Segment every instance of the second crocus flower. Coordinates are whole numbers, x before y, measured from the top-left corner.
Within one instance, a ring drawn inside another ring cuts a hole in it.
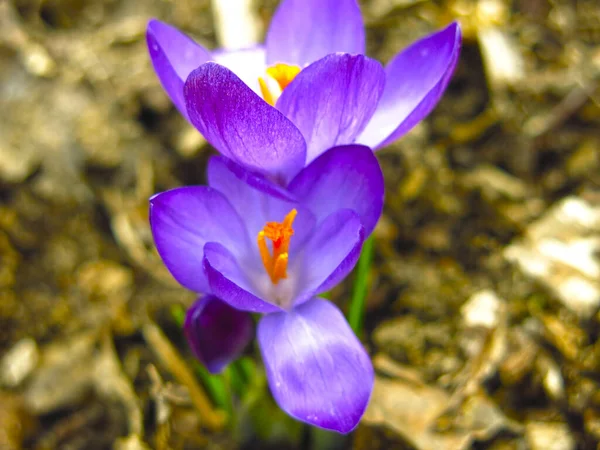
[[[179,110],[207,139],[217,150],[240,164],[260,172],[285,185],[305,166],[331,146],[358,143],[377,149],[403,136],[432,110],[442,96],[457,63],[461,41],[460,27],[456,22],[416,42],[395,56],[384,69],[379,62],[365,56],[365,34],[361,15],[356,0],[283,0],[273,18],[263,46],[235,51],[208,51],[171,26],[155,20],[148,24],[147,41],[154,68],[165,89]],[[280,141],[286,141],[294,144],[284,149]]]

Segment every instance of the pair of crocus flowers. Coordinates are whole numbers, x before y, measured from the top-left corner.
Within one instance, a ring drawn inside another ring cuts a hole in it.
[[[406,133],[433,109],[446,88],[458,58],[461,38],[459,25],[455,23],[417,42],[398,54],[384,69],[379,62],[365,56],[365,35],[360,11],[355,0],[284,0],[273,17],[264,46],[241,50],[209,52],[176,29],[155,19],[148,24],[147,39],[152,63],[165,90],[184,117],[201,132],[222,156],[212,158],[208,166],[208,186],[181,187],[151,197],[150,222],[157,249],[169,271],[184,287],[204,295],[188,310],[184,329],[192,350],[211,372],[217,373],[242,352],[254,333],[250,313],[264,313],[258,324],[257,335],[272,394],[282,409],[295,418],[320,427],[344,433],[351,431],[361,418],[371,394],[374,374],[370,359],[336,306],[317,296],[340,282],[355,265],[365,238],[371,233],[382,211],[384,188],[382,173],[372,150],[390,143]]]

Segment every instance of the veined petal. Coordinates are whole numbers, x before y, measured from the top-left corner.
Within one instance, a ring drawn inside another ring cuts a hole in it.
[[[364,27],[359,7],[356,0],[283,0],[274,15],[266,37],[267,61],[268,65],[279,63],[295,64],[302,67],[331,53],[340,52],[360,54],[365,54],[365,36]]]
[[[294,224],[294,235],[291,240],[290,257],[292,261],[297,248],[302,246],[306,239],[313,230],[316,221],[313,213],[306,206],[301,206],[291,193],[260,175],[250,172],[232,161],[222,157],[213,157],[209,162],[207,172],[208,182],[210,186],[220,191],[230,202],[239,215],[244,218],[244,223],[248,231],[250,241],[255,242],[258,234],[263,228],[267,222],[280,221],[294,208],[298,211]],[[261,267],[260,260],[257,260],[259,267]]]
[[[287,313],[266,314],[259,323],[257,335],[270,387],[274,397],[281,408],[295,418],[313,425],[347,434],[358,424],[367,406],[373,386],[374,378],[373,368],[368,355],[352,331],[338,308],[326,300],[315,298]]]
[[[358,145],[346,145],[332,148],[321,155],[295,177],[287,188],[307,205],[316,216],[318,222],[338,210],[346,208],[353,210],[359,215],[367,237],[372,232],[382,212],[384,193],[384,183],[383,176],[377,160],[371,149],[367,147]]]
[[[207,368],[212,374],[221,372],[227,364],[239,357],[253,336],[253,322],[250,313],[237,310],[213,296],[209,295],[198,299],[187,312],[184,327],[185,334],[189,345],[194,354]]]
[[[182,115],[189,120],[183,92],[184,83],[190,73],[199,66],[211,59],[211,54],[203,47],[175,28],[163,22],[153,19],[148,24],[146,34],[147,44],[151,60],[156,73],[163,87]]]
[[[259,294],[248,278],[248,274],[241,268],[239,263],[229,250],[225,247],[216,243],[207,243],[204,249],[204,266],[212,293],[234,308],[243,311],[263,313],[277,312],[283,310],[278,306],[270,303],[260,297]]]
[[[303,249],[302,255],[298,258],[300,267],[293,266],[291,270],[300,275],[297,284],[299,290],[294,299],[294,305],[298,305],[308,300],[317,294],[329,290],[340,282],[352,270],[358,259],[365,236],[364,229],[356,212],[348,209],[343,209],[332,214],[323,220],[318,226]]]
[[[156,247],[167,268],[178,282],[188,289],[197,292],[209,292],[208,281],[203,269],[204,247],[206,242],[219,242],[230,248],[236,249],[242,254],[247,253],[249,248],[244,226],[238,215],[223,195],[212,188],[200,186],[178,188],[155,195],[150,200],[150,223]]]
[[[396,140],[406,133],[433,110],[447,87],[458,60],[461,43],[461,30],[458,23],[454,22],[444,29],[416,42],[393,58],[386,67],[386,86],[376,111],[368,125],[356,141],[372,148],[384,146]]]
[[[363,55],[333,54],[325,57],[303,69],[283,92],[276,105],[278,109],[295,124],[302,133],[307,142],[307,164],[331,146],[352,143],[367,125],[376,109],[385,84],[385,73],[380,63]]]
[[[266,52],[264,46],[257,46],[255,47],[237,50],[220,50],[212,52],[215,61],[231,70],[255,92],[261,94],[258,78],[265,76],[265,72],[267,67],[266,62]]]
[[[269,105],[249,88],[244,82],[228,69],[216,63],[209,62],[201,66],[190,74],[184,86],[184,92],[189,118],[194,125],[218,151],[241,165],[266,175],[285,185],[304,166],[306,157],[306,145],[301,133],[283,114]]]

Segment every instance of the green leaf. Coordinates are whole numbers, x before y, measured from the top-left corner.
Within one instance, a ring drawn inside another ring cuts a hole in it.
[[[179,327],[183,327],[185,320],[186,313],[184,308],[180,305],[179,304],[175,304],[171,306],[170,311],[172,317],[175,322]]]
[[[225,369],[222,374],[215,375],[210,373],[203,365],[197,362],[194,362],[194,368],[200,379],[211,398],[217,406],[227,412],[230,418],[232,413],[232,402],[229,384],[229,368]]]

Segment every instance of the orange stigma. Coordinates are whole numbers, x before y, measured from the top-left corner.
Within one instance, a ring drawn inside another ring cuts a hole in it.
[[[266,69],[266,76],[258,78],[260,87],[264,100],[271,105],[274,106],[277,100],[283,91],[293,80],[301,70],[299,66],[278,63]]]
[[[287,278],[288,255],[290,240],[294,232],[292,228],[292,224],[297,214],[297,209],[292,209],[285,217],[281,223],[277,222],[267,222],[263,229],[258,233],[257,240],[259,250],[265,269],[269,275],[272,283],[276,285],[281,279]],[[270,252],[265,238],[267,238],[272,241],[272,255]]]

